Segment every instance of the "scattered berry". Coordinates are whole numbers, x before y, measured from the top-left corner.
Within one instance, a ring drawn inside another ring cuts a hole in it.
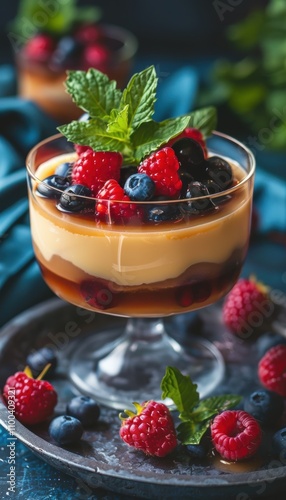
[[[73,212],[80,212],[93,206],[94,206],[94,202],[90,198],[92,197],[92,193],[90,189],[84,185],[79,184],[75,184],[71,186],[64,190],[60,197],[58,208],[62,208],[66,211]]]
[[[37,185],[37,192],[43,196],[47,198],[56,199],[60,198],[63,191],[70,186],[70,181],[65,177],[57,175],[50,175]]]
[[[128,177],[124,185],[124,190],[131,200],[146,201],[151,199],[155,193],[156,187],[154,182],[148,175],[144,174],[137,173]]]
[[[215,185],[219,187],[221,191],[228,189],[233,184],[233,178],[232,169],[228,162],[222,158],[217,156],[213,156],[205,160],[205,168],[207,177],[215,183]]]
[[[43,347],[28,354],[26,361],[26,366],[28,366],[32,372],[34,378],[39,376],[48,364],[50,365],[48,371],[48,375],[51,375],[55,370],[57,366],[58,362],[58,358],[56,353],[54,349],[47,347]]]
[[[104,185],[97,194],[96,213],[96,217],[109,223],[116,222],[124,222],[124,220],[129,220],[137,214],[136,204],[128,203],[132,201],[130,199],[125,193],[123,189],[116,180],[110,178]]]
[[[91,147],[77,144],[74,144],[74,148],[78,155],[80,156],[84,153],[89,152],[87,151],[91,152],[93,151]],[[85,118],[86,115],[87,117],[87,114],[84,114],[80,119],[80,121],[86,121]]]
[[[215,209],[215,205],[212,200],[208,197],[210,193],[209,192],[205,185],[198,181],[192,181],[188,186],[185,194],[185,198],[189,200],[188,204],[184,204],[184,209],[189,213],[196,215]],[[193,198],[199,198],[202,197],[204,198],[192,201]]]
[[[152,205],[147,211],[147,219],[154,223],[158,223],[172,221],[180,221],[183,217],[183,212],[177,204],[171,205],[173,204],[167,204],[161,203],[155,206]]]
[[[279,458],[283,463],[284,465],[286,458],[286,429],[285,427],[276,431],[272,438],[272,445],[273,451],[275,456]]]
[[[178,160],[172,148],[166,147],[156,152],[153,153],[142,162],[141,163],[138,168],[138,172],[148,175],[154,181],[156,188],[155,196],[166,196],[170,198],[175,198],[179,196],[182,186],[182,182],[178,174],[179,164]]]
[[[233,333],[242,338],[247,339],[255,338],[255,334],[264,326],[264,322],[270,318],[274,308],[273,304],[267,293],[267,290],[265,286],[251,279],[241,278],[236,284],[227,296],[223,304],[222,313],[223,319],[226,325]]]
[[[269,349],[261,359],[258,365],[258,374],[261,384],[269,390],[281,395],[282,397],[286,397],[286,344],[279,344]]]
[[[99,417],[100,413],[100,408],[97,402],[91,398],[87,396],[76,396],[68,403],[67,408],[67,414],[77,419],[81,422],[83,426],[89,426],[94,425],[97,421]]]
[[[262,425],[268,426],[275,425],[282,416],[284,408],[284,401],[282,397],[278,394],[271,391],[263,390],[257,390],[244,399],[244,410],[253,416]]]
[[[124,442],[133,447],[144,452],[145,454],[153,456],[163,457],[172,452],[177,445],[177,439],[173,420],[169,410],[165,404],[152,401],[141,404],[133,403],[138,413],[136,414],[126,409],[125,412],[129,418],[123,418],[121,414],[122,423],[120,430],[120,436]]]
[[[115,152],[96,152],[92,150],[88,150],[81,154],[74,164],[72,174],[72,178],[73,184],[82,184],[88,187],[92,191],[93,196],[97,196],[98,192],[108,180],[113,179],[119,181],[120,175],[120,170],[122,162],[122,154]]]
[[[59,68],[76,68],[80,59],[82,51],[82,46],[73,36],[67,35],[59,39],[58,43],[54,52],[51,59],[51,67],[58,69]]]
[[[187,137],[192,139],[199,143],[202,148],[204,153],[204,157],[207,158],[208,152],[207,153],[207,148],[203,135],[199,129],[195,128],[187,127],[183,132],[174,138],[169,141],[167,145],[171,147],[176,142],[180,139]]]
[[[176,141],[172,146],[180,165],[180,171],[187,172],[192,175],[195,179],[200,180],[205,176],[205,171],[203,167],[205,158],[203,149],[199,143],[195,140],[189,137],[185,137]]]
[[[211,435],[213,444],[215,448],[222,457],[228,460],[235,461],[245,459],[255,454],[261,442],[261,429],[258,422],[253,417],[243,410],[226,410],[215,417],[211,426]]]
[[[186,447],[185,447],[188,454],[192,459],[202,459],[206,458],[208,450],[202,445],[200,444],[196,444],[198,445],[186,445]]]
[[[55,175],[62,176],[60,177],[70,178],[71,176],[73,165],[72,163],[66,162],[64,163],[60,163],[62,164],[58,165],[55,171]]]
[[[67,445],[76,443],[80,440],[82,436],[84,431],[82,423],[78,419],[68,415],[64,415],[56,417],[52,420],[49,426],[49,434],[58,444],[63,445]]]
[[[108,65],[111,59],[111,54],[107,47],[97,42],[88,45],[84,48],[83,53],[83,66],[87,71],[91,67],[95,68],[103,72],[107,72]]]
[[[55,47],[55,43],[52,37],[46,34],[39,33],[30,39],[26,44],[24,50],[25,55],[31,59],[40,62],[46,62],[51,56],[53,52]]]
[[[9,403],[9,399],[13,394],[13,402],[15,409],[15,417],[21,422],[28,425],[37,424],[45,420],[52,415],[55,406],[57,402],[57,394],[53,386],[47,381],[41,380],[41,376],[36,379],[32,378],[30,371],[27,369],[23,372],[17,372],[8,378],[5,384],[3,392],[3,397],[7,404]]]

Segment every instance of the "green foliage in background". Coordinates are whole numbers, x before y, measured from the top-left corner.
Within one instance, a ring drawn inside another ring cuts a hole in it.
[[[286,0],[271,0],[266,8],[254,11],[243,21],[229,28],[227,35],[234,48],[238,49],[238,54],[244,54],[237,61],[231,61],[230,59],[220,60],[214,66],[210,88],[206,92],[202,93],[200,105],[210,104],[215,105],[226,104],[240,119],[245,124],[248,131],[257,135],[262,129],[267,128],[273,132],[269,138],[268,148],[274,150],[286,150]]]
[[[23,40],[27,38],[27,33],[30,37],[39,31],[43,31],[55,34],[61,34],[69,32],[75,22],[79,23],[84,21],[91,22],[95,22],[99,20],[101,16],[101,10],[97,7],[77,7],[77,0],[21,0],[19,6],[16,18],[13,21],[9,28],[19,35]]]

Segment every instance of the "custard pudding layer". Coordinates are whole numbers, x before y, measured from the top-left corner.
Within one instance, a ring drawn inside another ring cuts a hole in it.
[[[93,217],[63,213],[57,209],[55,201],[42,198],[34,192],[31,198],[31,226],[34,243],[47,267],[56,256],[60,257],[91,277],[95,277],[112,282],[119,287],[129,287],[160,282],[183,275],[189,267],[201,263],[222,264],[227,261],[236,249],[246,247],[249,235],[252,183],[246,183],[237,189],[229,200],[221,204],[217,210],[187,222],[181,222],[152,226],[148,225],[138,227],[110,225],[97,225]],[[42,179],[53,172],[58,164],[74,158],[64,155],[41,165],[37,172],[37,177]],[[234,175],[238,180],[244,176],[241,168],[233,165]],[[65,265],[57,269],[62,278],[69,279],[65,271]]]

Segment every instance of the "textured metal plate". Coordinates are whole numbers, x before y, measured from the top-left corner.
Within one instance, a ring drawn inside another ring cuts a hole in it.
[[[102,408],[100,420],[93,428],[86,430],[79,445],[65,448],[57,446],[48,436],[48,423],[28,428],[17,422],[14,435],[37,455],[55,468],[82,480],[92,488],[101,487],[116,493],[150,499],[187,498],[205,499],[238,498],[248,499],[281,492],[286,486],[286,466],[271,456],[268,437],[265,433],[260,451],[256,458],[237,464],[226,464],[214,454],[204,461],[199,462],[190,459],[183,447],[179,446],[173,454],[162,459],[149,457],[126,446],[119,438],[120,421],[116,410]],[[58,391],[59,397],[56,413],[64,413],[66,403],[74,393],[73,389],[66,375],[69,356],[76,342],[84,336],[94,332],[105,341],[107,335],[101,332],[111,326],[120,328],[124,326],[126,320],[87,312],[66,304],[57,299],[52,299],[23,313],[0,330],[0,379],[1,387],[8,376],[17,370],[23,369],[27,353],[44,345],[50,344],[58,346],[60,357],[60,366],[52,381]],[[216,393],[236,392],[241,394],[259,387],[256,370],[259,355],[256,343],[246,343],[235,338],[226,331],[221,321],[219,307],[210,307],[198,314],[181,316],[168,320],[167,326],[171,328],[175,322],[176,337],[187,343],[191,338],[190,329],[195,327],[196,333],[214,342],[224,356],[226,363],[225,378]],[[8,430],[6,406],[0,400],[0,423]]]

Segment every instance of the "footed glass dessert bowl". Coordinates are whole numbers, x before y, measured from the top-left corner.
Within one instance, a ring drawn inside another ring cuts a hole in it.
[[[196,338],[195,332],[190,332],[190,344],[187,349],[173,339],[172,333],[165,329],[164,318],[194,311],[212,304],[222,298],[236,283],[247,252],[250,230],[255,162],[252,154],[244,145],[232,138],[217,132],[211,132],[206,140],[198,129],[186,127],[188,119],[180,121],[181,131],[172,133],[164,145],[148,155],[137,165],[124,164],[124,154],[113,151],[96,150],[93,145],[84,146],[85,134],[81,145],[67,134],[68,138],[60,134],[47,139],[34,147],[27,159],[31,230],[35,254],[46,282],[59,297],[81,308],[95,312],[129,318],[123,332],[105,332],[79,340],[70,360],[70,377],[77,390],[93,397],[106,406],[122,409],[127,407],[137,400],[161,400],[160,382],[168,366],[174,366],[197,383],[201,398],[210,393],[221,381],[224,371],[224,363],[219,351],[208,340]],[[72,134],[78,127],[86,131],[92,124],[92,117],[86,122],[73,123]],[[153,69],[139,74],[140,83],[146,75],[152,80]],[[134,76],[129,88],[134,88],[138,75]],[[190,119],[196,122],[197,114]],[[173,401],[163,401],[171,406]]]

